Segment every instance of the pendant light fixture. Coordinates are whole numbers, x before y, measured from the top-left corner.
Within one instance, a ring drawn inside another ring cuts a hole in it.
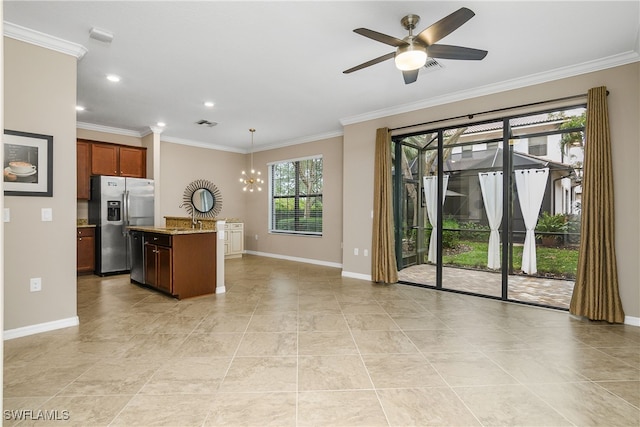
[[[261,186],[264,182],[261,176],[261,172],[254,169],[253,159],[254,137],[255,129],[253,128],[248,129],[251,133],[251,148],[250,157],[251,167],[249,175],[243,169],[242,176],[239,181],[244,184],[243,191],[253,192],[255,188],[258,192],[262,190]]]

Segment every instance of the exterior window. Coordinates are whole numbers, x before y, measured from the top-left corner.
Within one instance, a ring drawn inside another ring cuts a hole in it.
[[[322,156],[292,160],[269,164],[270,184],[270,232],[277,233],[315,235],[322,235],[322,219],[323,211],[322,200],[323,178],[323,161]]]
[[[463,147],[462,148],[462,158],[472,158],[473,156],[473,150],[472,146],[465,146]]]
[[[529,139],[528,154],[538,156],[547,156],[547,139],[546,135],[541,137],[533,137]]]

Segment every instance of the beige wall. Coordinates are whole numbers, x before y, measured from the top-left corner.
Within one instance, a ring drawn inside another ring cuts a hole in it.
[[[246,203],[245,250],[266,254],[314,261],[331,265],[340,265],[342,261],[341,243],[342,239],[342,168],[342,137],[337,137],[319,141],[254,153],[254,166],[261,171],[266,182],[268,176],[267,163],[317,155],[323,155],[323,237],[298,236],[275,234],[268,234],[268,184],[265,184],[262,192],[246,193],[239,192],[237,197],[245,197]]]
[[[77,131],[77,138],[119,144],[135,146],[143,146],[142,142],[142,138],[134,136],[117,134],[101,131],[78,128]],[[77,117],[81,120],[82,120],[82,117]]]
[[[76,147],[76,58],[4,37],[4,117],[6,129],[42,134],[53,135],[53,197],[28,197],[8,196],[4,198],[5,207],[10,208],[11,222],[5,223],[4,248],[4,281],[5,285],[4,328],[8,330],[56,321],[73,321],[76,317],[76,215],[76,173],[75,169]],[[42,291],[31,293],[29,289],[29,278],[42,277]],[[41,222],[41,208],[53,208],[53,222]]]
[[[245,213],[245,203],[238,180],[244,165],[245,155],[172,143],[161,142],[160,147],[161,190],[160,197],[160,211],[162,216],[187,216],[186,208],[178,208],[182,201],[184,190],[191,182],[197,179],[205,179],[210,181],[220,190],[222,198],[222,209],[218,217],[237,217],[244,221]],[[163,222],[159,225],[164,226],[164,217]]]
[[[371,243],[371,225],[370,214],[373,204],[372,183],[375,133],[377,128],[384,127],[392,128],[478,112],[586,93],[591,87],[606,86],[610,92],[608,100],[611,129],[615,195],[616,239],[620,292],[626,315],[640,319],[640,287],[639,283],[640,235],[639,225],[640,211],[638,194],[640,154],[639,148],[640,130],[638,125],[640,90],[640,63],[625,66],[482,97],[345,126],[344,133],[344,167],[343,212],[344,246],[343,271],[347,275],[370,277],[371,273],[370,260],[363,257],[360,249],[360,256],[353,255],[353,248],[368,248]],[[491,117],[489,116],[475,117],[475,121]]]

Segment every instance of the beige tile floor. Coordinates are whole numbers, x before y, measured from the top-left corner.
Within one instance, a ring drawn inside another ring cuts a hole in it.
[[[402,426],[640,426],[640,327],[587,322],[562,312],[402,285],[381,285],[342,277],[338,269],[251,256],[226,263],[227,294],[178,301],[131,284],[126,275],[103,278],[92,276],[78,278],[79,326],[7,341],[4,360],[4,425],[101,426]],[[10,417],[11,411],[30,410],[32,415],[52,414],[68,420],[18,422]]]

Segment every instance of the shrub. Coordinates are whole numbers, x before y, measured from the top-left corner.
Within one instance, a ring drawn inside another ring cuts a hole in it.
[[[561,214],[552,215],[545,211],[539,218],[536,228],[536,231],[543,232],[567,232],[567,224],[565,215]]]
[[[460,224],[460,229],[465,231],[460,231],[460,238],[463,240],[467,240],[479,242],[484,242],[488,240],[489,236],[490,227],[473,222],[464,222]]]
[[[291,218],[277,220],[277,230],[286,230],[306,232],[322,232],[322,218],[311,218],[299,218],[298,221],[299,226],[297,230],[295,228],[295,219]]]
[[[560,241],[560,236],[553,234],[545,234],[548,233],[565,233],[567,230],[567,224],[565,214],[560,214],[552,215],[545,211],[539,218],[538,223],[536,227],[536,231],[542,234],[535,235],[537,239],[542,239],[543,245],[549,246],[556,244]]]
[[[459,224],[455,219],[451,218],[443,219],[443,223],[442,244],[443,248],[450,249],[456,248],[459,244],[459,231],[452,231],[459,229]],[[425,242],[429,242],[431,234],[431,228],[427,228],[425,231]]]

